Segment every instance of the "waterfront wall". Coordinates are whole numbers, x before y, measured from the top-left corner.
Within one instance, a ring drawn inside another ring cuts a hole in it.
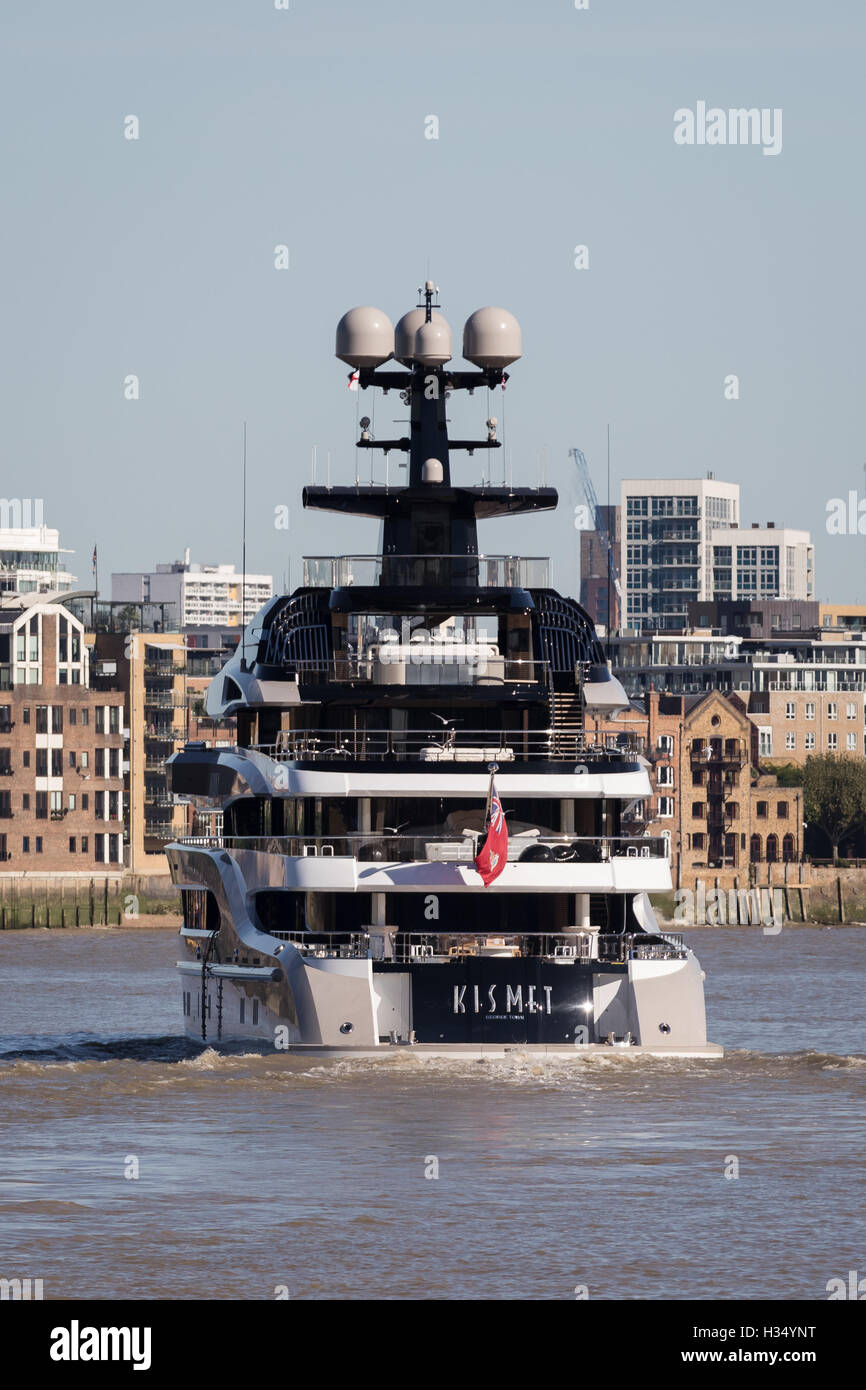
[[[170,880],[162,876],[124,875],[71,877],[67,875],[0,876],[0,930],[13,930],[33,927],[118,926],[134,926],[140,918],[180,916],[181,910],[180,895]]]

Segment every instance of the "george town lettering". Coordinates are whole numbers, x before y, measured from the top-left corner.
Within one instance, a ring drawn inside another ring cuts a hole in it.
[[[514,1014],[535,1013],[551,1014],[551,1002],[552,986],[547,985],[540,987],[545,999],[536,999],[537,986],[527,985],[525,1001],[523,985],[505,986],[504,1013],[497,1014],[497,1009],[501,1007],[501,1000],[497,1003],[496,990],[501,987],[494,983],[489,986],[483,999],[479,985],[472,986],[468,998],[467,993],[470,987],[466,985],[453,987],[453,1011],[454,1015],[467,1013],[467,1004],[474,1014],[484,1013],[501,1017]]]

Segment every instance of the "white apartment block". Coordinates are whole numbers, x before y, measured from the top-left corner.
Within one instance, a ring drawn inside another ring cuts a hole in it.
[[[713,598],[718,601],[729,599],[789,599],[812,600],[814,593],[814,550],[809,532],[768,524],[762,527],[754,522],[750,529],[720,528],[713,534]]]
[[[737,528],[740,520],[740,485],[716,481],[712,473],[703,479],[682,479],[624,480],[621,486],[622,530],[620,570],[623,590],[623,628],[640,631],[685,629],[688,602],[713,600],[713,542],[720,528]]]
[[[112,602],[165,605],[165,626],[185,628],[190,625],[240,626],[245,613],[247,623],[273,593],[273,576],[260,574],[239,575],[234,565],[206,565],[190,562],[188,549],[183,560],[157,566],[153,572],[112,573]]]
[[[23,509],[19,500],[0,499],[0,593],[41,593],[68,592],[75,582],[75,577],[66,568],[64,556],[73,552],[59,548],[59,531],[42,525],[21,525],[32,519],[30,515],[33,509],[28,498]],[[41,513],[41,503],[37,504],[36,512]]]

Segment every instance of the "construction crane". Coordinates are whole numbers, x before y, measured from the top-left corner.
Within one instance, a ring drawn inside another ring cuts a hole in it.
[[[574,447],[569,450],[575,461],[582,489],[590,508],[595,530],[607,552],[609,582],[613,584],[618,598],[621,602],[622,594],[615,548],[615,540],[610,534],[599,505],[592,482],[587,460],[581,449]]]

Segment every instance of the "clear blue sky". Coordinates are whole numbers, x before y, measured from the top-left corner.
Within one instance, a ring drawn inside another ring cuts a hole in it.
[[[579,499],[566,449],[575,442],[586,451],[603,501],[605,429],[612,424],[613,477],[704,474],[741,482],[744,521],[773,519],[814,533],[818,597],[866,601],[866,538],[826,535],[826,501],[854,489],[865,498],[863,408],[866,8],[857,0],[592,0],[584,13],[569,0],[438,0],[438,4],[293,0],[287,13],[268,0],[5,0],[0,18],[2,151],[2,494],[41,498],[85,585],[96,540],[104,590],[112,569],[146,568],[190,548],[196,560],[240,562],[240,445],[244,418],[249,442],[248,567],[300,580],[300,554],[374,551],[376,524],[302,512],[298,500],[317,444],[322,481],[329,449],[334,483],[353,480],[356,402],[333,355],[334,324],[348,306],[372,302],[397,320],[428,273],[437,281],[458,348],[464,317],[487,302],[507,306],[522,322],[525,356],[497,404],[515,481],[535,481],[543,448],[562,503],[557,516],[484,525],[485,550],[553,555],[557,587],[576,592],[578,551],[571,510]],[[766,158],[759,148],[675,146],[673,111],[699,102],[783,109],[783,153]],[[454,421],[482,429],[487,401],[479,398]],[[376,404],[379,431],[401,412],[391,396]],[[482,458],[457,460],[456,477],[475,482]],[[273,528],[274,507],[291,505],[290,532]],[[574,245],[589,245],[590,270],[573,269]],[[273,269],[275,244],[290,247],[291,269]],[[140,376],[141,400],[124,400],[126,374]],[[726,374],[740,376],[740,400],[723,399]],[[123,139],[126,115],[140,118],[140,140]],[[428,114],[440,118],[439,141],[423,138]]]

